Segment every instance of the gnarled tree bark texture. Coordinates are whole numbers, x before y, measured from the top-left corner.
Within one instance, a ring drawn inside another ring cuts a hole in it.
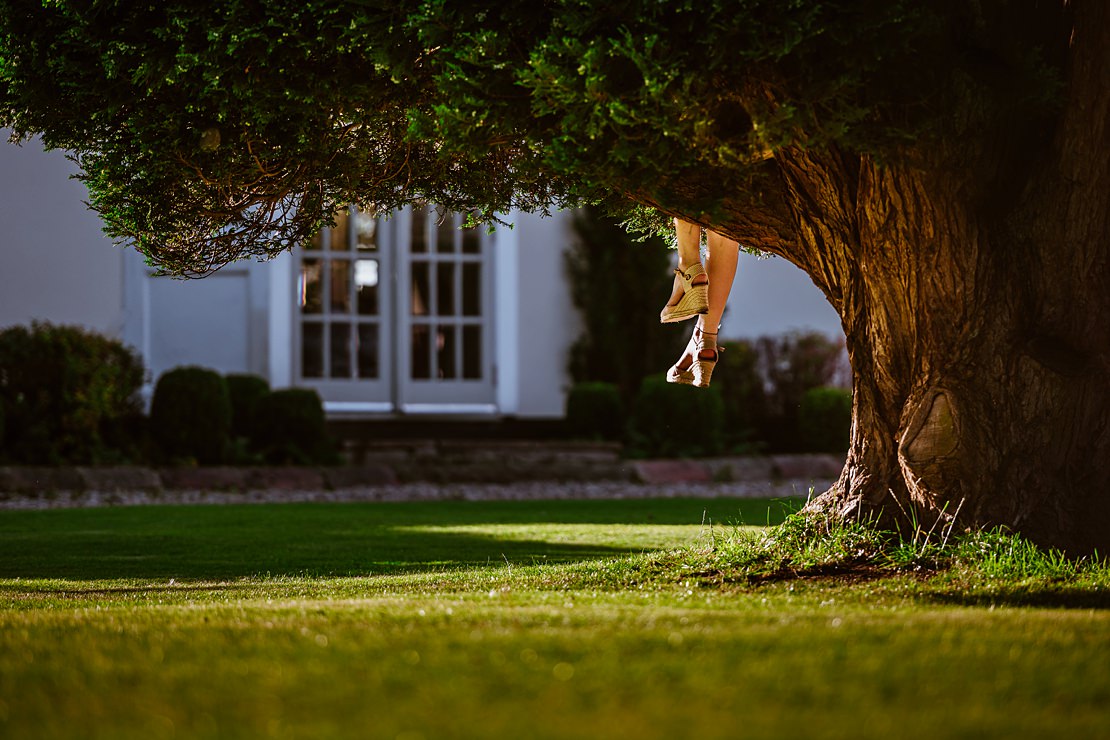
[[[1077,552],[1110,549],[1110,3],[1076,3],[1074,25],[1044,29],[1045,34],[1066,34],[1059,44],[1065,57],[1066,85],[1055,119],[1027,121],[996,113],[979,116],[972,105],[955,142],[919,147],[901,160],[884,164],[835,152],[782,152],[770,163],[779,192],[763,194],[762,203],[737,203],[733,217],[711,225],[746,244],[784,256],[808,273],[841,315],[854,375],[854,417],[848,461],[836,486],[811,503],[812,509],[924,528],[956,518],[956,527],[1007,526],[1042,544]]]

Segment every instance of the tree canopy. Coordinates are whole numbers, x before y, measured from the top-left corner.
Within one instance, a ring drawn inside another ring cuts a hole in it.
[[[133,243],[168,273],[203,273],[241,256],[273,254],[305,239],[349,203],[386,210],[424,199],[488,222],[503,212],[593,202],[650,229],[677,215],[715,229],[748,247],[782,255],[810,275],[840,316],[853,369],[852,443],[841,479],[809,506],[851,519],[867,515],[912,526],[959,518],[970,526],[1006,525],[1042,543],[1088,551],[1110,545],[1110,105],[1110,4],[1097,0],[552,0],[527,4],[442,0],[230,0],[202,8],[176,0],[0,0],[0,124],[71,152],[111,235]]]
[[[983,99],[1007,76],[1007,106],[1043,105],[1053,94],[1052,49],[1026,46],[1020,34],[995,34],[992,25],[1005,15],[1007,29],[1038,21],[1037,3],[922,0],[649,0],[608,3],[562,0],[538,3],[330,0],[229,0],[203,7],[175,0],[0,0],[0,122],[22,138],[39,134],[46,145],[71,151],[110,236],[130,241],[167,272],[202,272],[242,256],[274,254],[306,239],[349,202],[386,209],[423,199],[488,220],[511,208],[534,210],[587,201],[627,214],[633,202],[710,220],[724,197],[747,191],[756,216],[764,158],[785,147],[836,147],[886,156],[904,156],[901,146],[948,120],[959,97]]]

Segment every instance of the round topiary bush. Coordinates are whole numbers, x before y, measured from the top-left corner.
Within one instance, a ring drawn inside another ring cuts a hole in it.
[[[815,452],[844,453],[849,449],[852,409],[851,391],[833,387],[820,387],[808,390],[802,398],[799,410],[799,426],[802,442],[806,451]]]
[[[629,440],[632,451],[637,454],[654,457],[690,457],[716,454],[722,448],[724,407],[719,391],[714,388],[703,389],[685,385],[667,383],[665,378],[652,376],[644,380],[635,400],[629,424]]]
[[[618,388],[615,384],[602,382],[588,382],[574,385],[568,394],[566,404],[566,420],[568,431],[574,438],[616,440],[622,436],[625,419]]]
[[[251,436],[252,447],[270,463],[301,464],[334,464],[339,462],[338,454],[326,428],[326,419],[321,398],[315,390],[294,388],[275,391],[260,399],[254,412],[254,430]]]
[[[128,432],[130,421],[141,415],[140,391],[145,374],[140,356],[120,342],[79,327],[34,323],[29,327],[17,326],[0,331],[0,414],[4,419],[0,448],[7,459],[20,464],[81,464],[114,462],[132,458],[136,441]]]
[[[173,460],[193,460],[202,464],[217,464],[223,461],[230,442],[232,410],[227,383],[220,374],[207,368],[188,366],[175,368],[163,374],[158,380],[152,401],[150,416],[151,431],[164,455]]]
[[[253,429],[253,417],[259,401],[270,393],[270,387],[268,381],[261,376],[250,374],[229,374],[225,376],[231,404],[232,414],[231,430],[232,436],[237,438],[250,436]]]

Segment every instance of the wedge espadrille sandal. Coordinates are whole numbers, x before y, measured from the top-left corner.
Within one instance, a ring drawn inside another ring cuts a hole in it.
[[[714,369],[722,349],[717,346],[717,334],[705,332],[696,327],[682,356],[677,363],[668,370],[666,382],[690,385],[701,388],[709,387]],[[689,365],[683,368],[679,366],[689,358]]]
[[[672,323],[682,321],[708,312],[708,279],[698,284],[694,284],[694,280],[706,274],[701,263],[696,263],[683,272],[677,269],[673,272],[682,280],[683,293],[677,304],[665,306],[660,315],[660,323]]]

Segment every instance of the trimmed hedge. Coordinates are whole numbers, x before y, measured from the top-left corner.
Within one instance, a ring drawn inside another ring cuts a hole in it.
[[[231,439],[232,409],[228,386],[224,378],[214,370],[193,366],[170,369],[159,378],[153,396],[150,415],[151,431],[163,454],[171,460],[192,461],[203,464],[217,464],[225,460]]]
[[[821,387],[808,390],[802,398],[799,410],[799,426],[802,442],[806,451],[817,452],[844,453],[849,449],[852,411],[852,399],[850,390],[832,387]]]
[[[232,410],[231,433],[234,438],[249,438],[253,432],[254,424],[253,418],[259,401],[271,393],[268,381],[261,376],[250,374],[229,374],[224,377],[227,384]]]
[[[294,388],[275,391],[258,400],[254,415],[254,428],[251,438],[253,448],[262,455],[267,462],[281,464],[336,464],[341,461],[326,428],[326,420],[321,399],[315,390]]]
[[[685,385],[668,383],[665,378],[652,376],[644,380],[636,397],[629,424],[629,442],[634,454],[656,457],[691,457],[715,454],[721,451],[724,431],[724,404],[717,388],[702,389]]]
[[[568,394],[566,404],[566,421],[568,431],[574,438],[616,440],[622,436],[625,423],[623,408],[618,387],[614,383],[598,382],[575,384]]]
[[[140,390],[146,373],[138,355],[118,341],[78,327],[35,322],[29,327],[17,326],[0,331],[0,417],[4,417],[0,437],[0,452],[7,460],[21,464],[88,464],[126,462],[136,454],[136,442],[132,432],[141,413]]]

